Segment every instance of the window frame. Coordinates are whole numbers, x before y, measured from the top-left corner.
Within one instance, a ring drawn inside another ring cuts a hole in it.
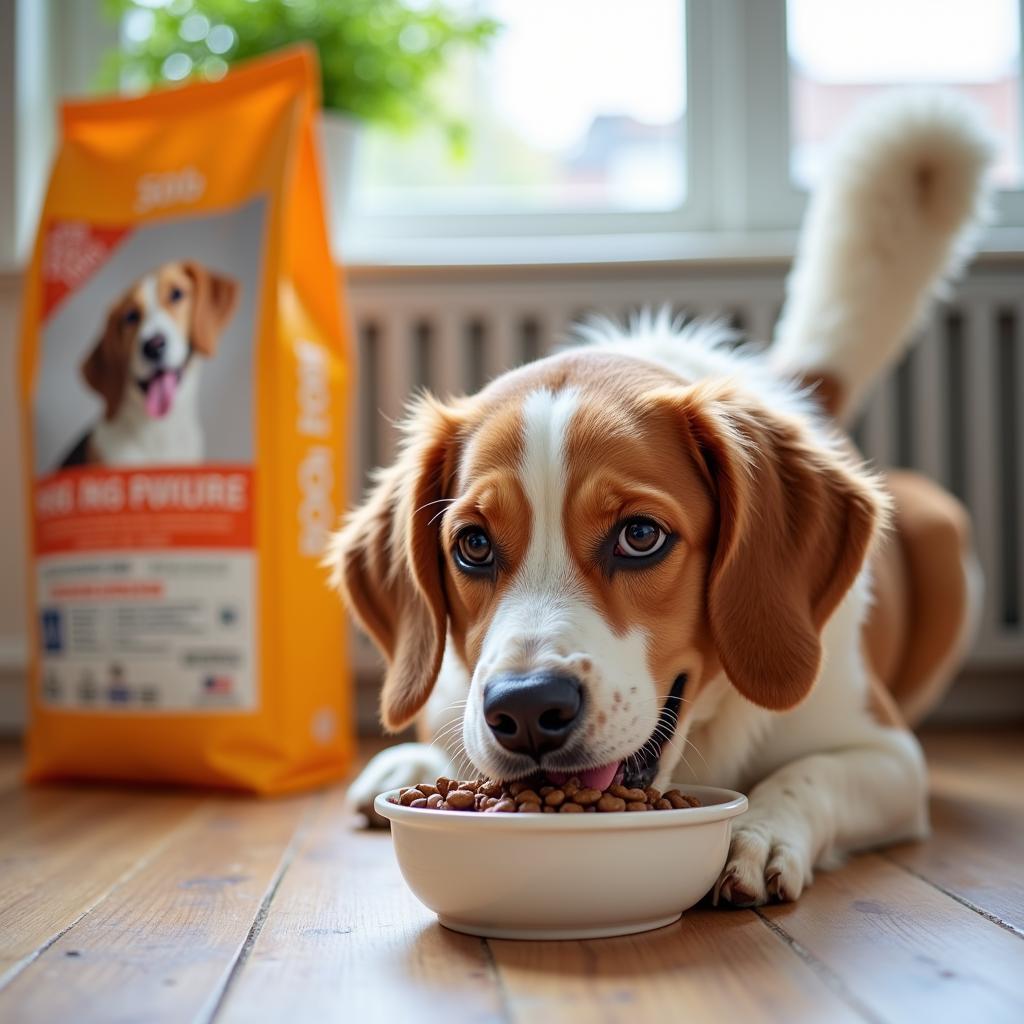
[[[808,196],[790,176],[789,62],[785,0],[686,0],[686,195],[680,207],[666,212],[603,212],[407,214],[355,216],[342,230],[332,224],[336,250],[349,264],[388,265],[539,263],[790,257]],[[15,0],[3,7],[0,59],[4,77],[0,90],[0,267],[15,268],[24,263],[55,140],[56,109],[61,96],[86,92],[101,51],[116,41],[117,29],[102,17],[99,0]],[[984,239],[984,249],[998,251],[1024,248],[1024,187],[995,193],[995,224]],[[1022,49],[1024,54],[1024,0],[1019,0]],[[1024,120],[1024,77],[1022,73],[1020,111]]]
[[[88,94],[101,53],[118,39],[116,27],[103,18],[99,0],[93,3],[76,0],[15,0],[0,5],[0,270],[17,270],[27,259],[49,174],[58,134],[58,108],[63,97]]]

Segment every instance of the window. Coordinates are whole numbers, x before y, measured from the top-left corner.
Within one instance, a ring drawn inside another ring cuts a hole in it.
[[[447,106],[470,132],[464,151],[452,145],[441,129],[430,127],[406,138],[375,129],[367,132],[357,170],[355,207],[364,214],[484,213],[538,211],[654,211],[675,209],[683,202],[686,188],[684,165],[686,95],[684,5],[682,0],[644,0],[642,8],[612,0],[488,0],[472,5],[497,18],[504,27],[486,52],[453,65],[441,87]]]
[[[1012,0],[790,0],[787,6],[791,129],[790,171],[795,183],[805,187],[817,180],[832,138],[853,109],[868,96],[892,87],[919,85],[944,85],[963,93],[985,110],[1000,146],[995,176],[1001,187],[1018,188],[1022,179],[1019,3]]]
[[[352,198],[333,226],[349,262],[504,262],[670,259],[688,256],[785,256],[835,133],[859,101],[892,86],[947,85],[983,106],[1000,142],[996,223],[988,247],[1017,248],[1024,223],[1024,147],[1021,58],[1021,0],[623,0],[442,0],[448,4],[491,15],[506,26],[486,51],[454,61],[438,87],[452,116],[469,130],[461,150],[442,127],[431,126],[405,137],[369,127],[361,137]],[[116,28],[100,16],[101,0],[17,0],[0,9],[14,11],[14,28],[0,50],[13,63],[16,36],[31,43],[20,46],[16,89],[0,101],[0,262],[24,258],[14,242],[16,221],[32,222],[51,140],[48,130],[56,92],[81,90],[94,76],[102,50],[114,41]],[[199,0],[140,0],[141,9],[122,23],[122,44],[129,46],[153,26],[152,8],[168,3],[197,14],[186,33],[209,27],[193,9]],[[230,61],[233,36],[222,32],[207,59]],[[179,60],[165,69],[172,79],[184,71]]]

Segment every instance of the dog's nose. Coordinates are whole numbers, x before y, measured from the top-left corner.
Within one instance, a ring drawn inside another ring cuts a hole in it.
[[[143,342],[142,349],[143,356],[149,361],[156,363],[161,361],[167,342],[165,335],[162,333],[156,333],[148,338]]]
[[[576,723],[582,704],[582,696],[580,682],[573,677],[546,673],[524,676],[508,676],[496,678],[486,685],[484,695],[484,717],[495,739],[507,750],[539,757],[562,746]]]

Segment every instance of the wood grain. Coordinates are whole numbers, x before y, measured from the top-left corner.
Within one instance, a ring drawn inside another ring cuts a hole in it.
[[[837,872],[820,874],[797,903],[763,909],[762,914],[823,965],[879,1019],[897,1021],[920,1020],[935,1024],[948,1021],[1018,1022],[1024,1014],[1024,942],[881,856],[868,854],[857,857]]]
[[[679,925],[649,934],[594,942],[522,943],[478,940],[446,931],[408,892],[398,873],[388,835],[353,830],[341,790],[274,802],[195,794],[81,787],[25,788],[18,784],[20,752],[0,744],[0,978],[0,1021],[188,1021],[207,1024],[316,1019],[347,1021],[530,1022],[750,1021],[993,1021],[1024,1019],[1024,828],[1024,762],[1019,731],[926,736],[933,786],[933,838],[853,860],[839,872],[821,874],[797,904],[758,912],[692,910]]]
[[[1023,745],[1016,735],[996,731],[980,735],[942,735],[927,738],[926,745],[930,755],[932,836],[928,842],[903,845],[886,852],[885,856],[946,892],[967,903],[1024,937],[1024,758],[1019,757]]]
[[[862,1019],[845,999],[836,994],[796,953],[752,912],[704,909],[688,912],[678,925],[636,936],[585,942],[490,942],[513,1021],[630,1023],[682,1019],[691,1024],[731,1021],[841,1022]]]
[[[22,775],[23,757],[21,744],[14,740],[0,737],[0,794],[19,785]]]
[[[143,795],[61,788],[26,788],[4,794],[0,807],[4,827],[0,832],[0,989],[54,938],[103,900],[136,866],[161,845],[197,805],[197,798],[152,793]]]
[[[356,831],[344,804],[343,791],[331,792],[299,845],[243,966],[228,989],[216,1021],[220,1024],[281,1021],[285,1019],[387,1022],[410,1020],[448,1024],[454,1021],[490,1022],[504,1019],[496,977],[484,942],[441,929],[433,914],[415,900],[400,877],[388,833]]]
[[[285,854],[311,798],[263,802],[226,798],[211,799],[198,808],[155,855],[109,892],[108,896],[22,970],[0,994],[0,1018],[26,1024],[71,1020],[79,1024],[117,1019],[153,1022],[193,1020],[215,1002],[282,865]],[[94,870],[97,854],[80,865],[83,871]]]

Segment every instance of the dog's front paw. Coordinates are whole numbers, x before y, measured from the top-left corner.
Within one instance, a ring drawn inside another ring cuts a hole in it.
[[[770,901],[787,902],[796,900],[813,878],[810,856],[798,843],[791,843],[761,826],[741,826],[734,829],[728,860],[713,890],[713,904],[723,902],[742,907],[760,906]]]
[[[438,748],[422,743],[404,743],[387,748],[372,758],[364,769],[349,786],[348,801],[354,810],[364,815],[371,827],[389,828],[389,821],[377,814],[373,807],[374,799],[382,792],[423,782],[430,782],[440,776],[448,774],[450,768],[447,756]]]

